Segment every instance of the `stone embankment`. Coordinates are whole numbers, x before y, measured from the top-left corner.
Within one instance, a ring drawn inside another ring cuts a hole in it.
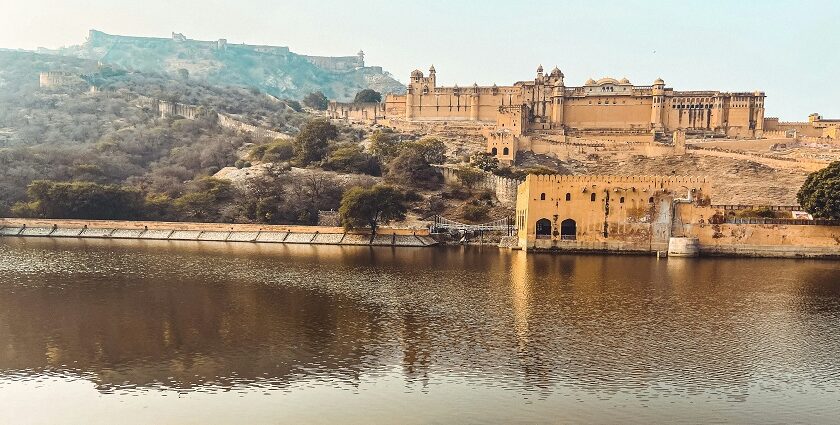
[[[438,243],[429,235],[428,229],[402,229],[380,228],[375,236],[364,232],[348,232],[339,227],[204,223],[131,221],[71,220],[47,219],[23,219],[5,218],[0,220],[0,237],[50,237],[186,241],[239,242],[266,243],[341,245],[423,247],[434,245]]]

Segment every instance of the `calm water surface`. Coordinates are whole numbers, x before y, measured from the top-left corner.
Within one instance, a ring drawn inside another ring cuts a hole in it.
[[[836,423],[840,417],[840,263],[829,261],[728,259],[663,260],[640,257],[535,255],[479,248],[419,249],[4,238],[0,240],[0,424],[100,423],[104,424],[355,423],[514,423],[785,422]]]

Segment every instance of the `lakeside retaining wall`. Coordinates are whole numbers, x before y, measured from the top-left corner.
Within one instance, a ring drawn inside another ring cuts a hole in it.
[[[380,228],[374,238],[366,232],[348,232],[339,227],[204,223],[177,222],[122,221],[85,220],[32,219],[0,218],[0,237],[55,237],[154,240],[234,242],[345,245],[421,247],[436,245],[436,241],[430,237],[428,229],[402,229]]]

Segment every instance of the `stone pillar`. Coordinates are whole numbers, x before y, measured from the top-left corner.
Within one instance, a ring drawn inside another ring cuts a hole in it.
[[[406,93],[405,110],[405,119],[409,120],[413,119],[414,115],[413,106],[413,98],[414,94],[411,86],[410,85]]]
[[[677,155],[684,155],[686,152],[686,135],[684,130],[680,129],[673,132],[673,139],[674,153]]]
[[[474,85],[473,92],[471,96],[470,111],[470,121],[479,121],[479,111],[480,99],[477,85]]]

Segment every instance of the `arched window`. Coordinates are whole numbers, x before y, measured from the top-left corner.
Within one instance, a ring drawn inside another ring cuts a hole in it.
[[[509,149],[508,147],[504,147],[503,150],[503,155],[509,155]]]
[[[567,193],[565,197],[566,202],[571,200],[571,194],[569,193]]]
[[[495,156],[496,154],[497,156],[498,151],[496,147],[493,147],[491,150],[491,154]]]
[[[550,219],[544,218],[536,221],[536,237],[539,239],[545,239],[551,237],[551,224]]]
[[[576,222],[571,219],[567,219],[561,222],[561,230],[560,235],[562,240],[576,240]]]
[[[654,203],[654,197],[650,197],[649,199],[649,203],[652,204]]]
[[[596,201],[596,194],[594,193],[592,193],[590,197],[591,201],[594,202]]]
[[[546,199],[546,195],[545,193],[541,193],[540,198],[540,200],[544,200]]]
[[[623,204],[625,201],[625,197],[620,197],[619,203]]]

